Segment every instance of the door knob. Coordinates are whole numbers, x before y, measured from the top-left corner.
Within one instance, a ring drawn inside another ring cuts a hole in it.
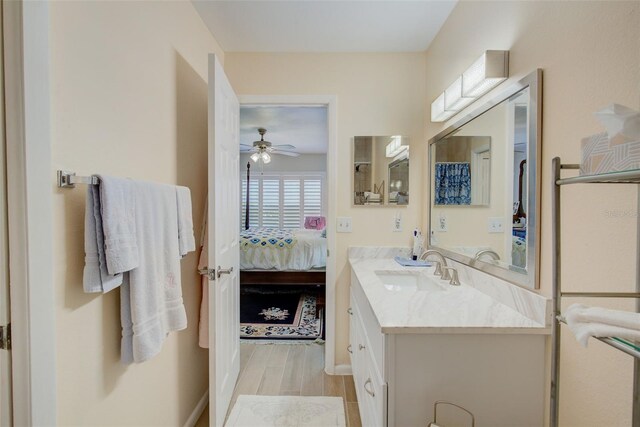
[[[231,267],[227,269],[222,269],[221,266],[218,266],[217,275],[218,279],[219,278],[224,274],[231,274],[233,270],[233,267]]]

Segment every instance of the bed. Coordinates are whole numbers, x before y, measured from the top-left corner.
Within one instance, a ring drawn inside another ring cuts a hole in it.
[[[260,278],[265,278],[264,272],[284,272],[288,274],[280,274],[277,279],[271,273],[265,283],[271,282],[275,279],[280,282],[301,283],[313,283],[324,282],[326,263],[327,245],[324,231],[316,230],[299,229],[293,230],[266,228],[251,228],[240,233],[240,259],[241,281],[252,283],[261,283]]]

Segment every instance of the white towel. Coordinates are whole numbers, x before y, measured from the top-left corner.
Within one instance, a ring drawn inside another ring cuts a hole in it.
[[[85,257],[85,264],[83,272],[83,287],[85,292],[90,293],[105,293],[121,285],[123,278],[121,273],[111,275],[108,273],[104,249],[104,238],[99,189],[97,185],[89,185],[87,189],[85,212],[85,226],[84,235]]]
[[[108,271],[111,275],[128,271],[138,266],[138,252],[136,232],[136,203],[132,180],[99,175],[100,182],[99,186],[101,214],[103,227],[105,255]]]
[[[565,312],[565,318],[569,327],[575,335],[580,344],[586,347],[589,337],[616,337],[636,341],[640,341],[640,313],[606,309],[597,307],[588,307],[581,304],[572,304]]]
[[[177,196],[175,186],[134,181],[137,243],[140,266],[129,272],[121,288],[122,356],[123,363],[142,362],[151,358],[159,352],[166,337],[169,332],[185,329],[188,325],[182,297],[180,263],[181,256],[179,246]]]
[[[196,249],[193,229],[192,210],[192,205],[190,189],[188,187],[178,186],[176,189],[178,216],[178,230],[180,255],[184,257],[188,253],[193,251]]]

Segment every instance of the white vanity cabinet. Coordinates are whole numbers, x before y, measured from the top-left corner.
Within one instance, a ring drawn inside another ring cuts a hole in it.
[[[350,357],[363,426],[422,427],[433,421],[433,403],[438,400],[446,400],[465,407],[475,415],[476,426],[543,426],[544,414],[545,378],[545,335],[509,333],[475,333],[467,328],[460,328],[459,334],[435,328],[422,327],[384,333],[360,283],[352,270],[350,316]],[[468,415],[442,408],[438,411],[440,425],[470,425]]]

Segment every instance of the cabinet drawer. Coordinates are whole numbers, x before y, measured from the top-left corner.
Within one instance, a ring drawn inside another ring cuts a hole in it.
[[[360,388],[359,398],[364,404],[363,406],[367,413],[365,417],[370,426],[386,426],[386,416],[387,390],[386,385],[376,371],[370,352],[365,351],[362,358],[363,364],[358,380],[357,387]]]

